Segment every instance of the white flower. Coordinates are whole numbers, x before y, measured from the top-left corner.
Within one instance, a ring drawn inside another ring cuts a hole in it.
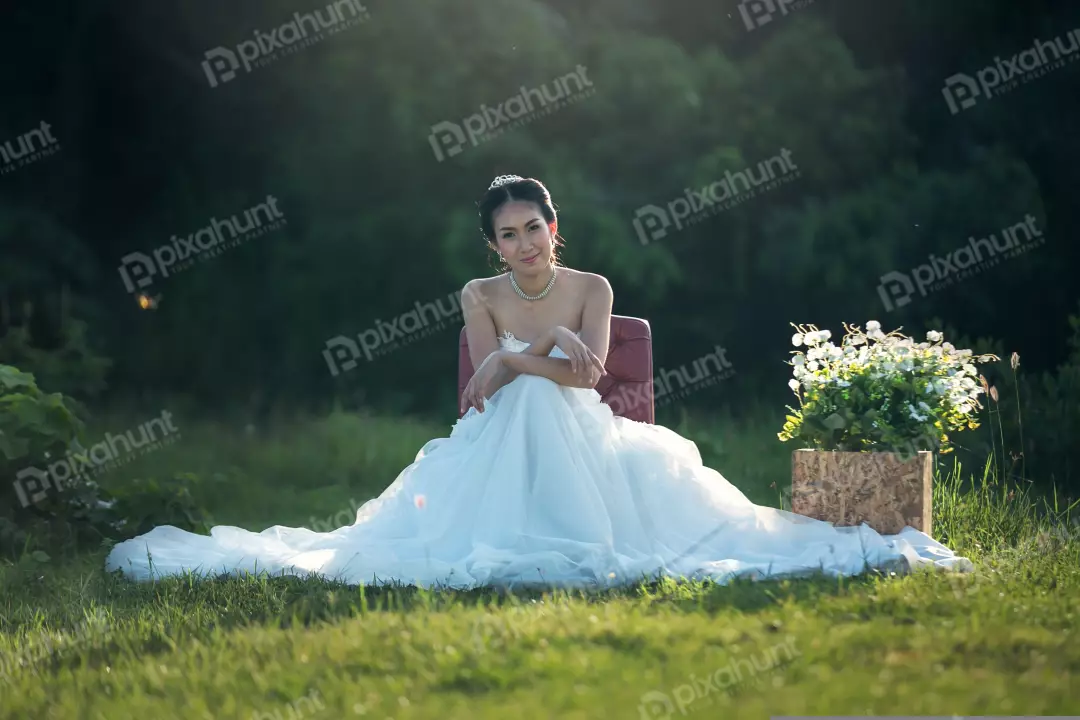
[[[932,330],[927,333],[926,337],[928,342],[934,343],[940,341],[942,337],[941,333],[937,331]]]
[[[791,337],[792,346],[799,347],[803,342],[804,337],[802,333],[797,333]]]
[[[866,327],[867,331],[873,332],[880,331],[881,327],[880,323],[876,320],[872,320],[867,322]]]
[[[817,362],[816,361],[812,361],[807,364],[807,369],[813,372],[814,371],[818,370],[819,366]]]
[[[795,366],[801,366],[805,364],[806,360],[805,355],[804,357],[801,353],[794,356],[792,361]]]
[[[788,385],[793,391],[797,391],[800,385],[799,381],[796,379],[790,379]]]
[[[837,378],[836,383],[839,387],[849,387],[851,383],[847,381],[839,379],[838,380]]]

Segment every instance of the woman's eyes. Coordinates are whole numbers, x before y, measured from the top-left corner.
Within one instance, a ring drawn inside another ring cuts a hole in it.
[[[541,224],[537,223],[527,228],[528,232],[536,232],[542,228]],[[509,231],[501,235],[502,239],[510,239],[514,237],[514,233]]]

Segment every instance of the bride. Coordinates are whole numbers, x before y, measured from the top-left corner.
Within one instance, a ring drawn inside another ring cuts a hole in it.
[[[206,575],[266,572],[305,575],[313,573],[351,583],[456,587],[546,585],[569,587],[605,587],[661,577],[709,579],[724,583],[735,577],[761,578],[811,574],[856,575],[869,567],[903,569],[921,566],[970,571],[971,563],[912,527],[894,536],[883,536],[866,526],[844,528],[753,503],[717,472],[704,466],[696,446],[671,430],[615,416],[593,388],[604,371],[613,302],[612,289],[604,277],[560,266],[556,213],[547,189],[535,179],[500,175],[479,202],[481,226],[490,248],[498,253],[508,272],[467,283],[461,296],[474,375],[463,394],[463,413],[449,437],[431,440],[380,496],[360,507],[354,524],[326,533],[277,525],[257,534],[235,527],[215,527],[207,538],[166,525],[114,546],[105,566],[139,580],[186,573]]]

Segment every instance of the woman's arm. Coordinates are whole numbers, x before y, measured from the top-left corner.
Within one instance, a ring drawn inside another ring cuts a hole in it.
[[[507,351],[504,351],[503,364],[518,374],[526,374],[535,375],[547,378],[560,385],[571,387],[592,389],[601,375],[599,370],[594,367],[589,368],[587,374],[575,373],[572,368],[569,360],[561,358],[541,357]]]
[[[544,344],[542,357],[531,353],[507,353],[503,360],[503,365],[518,374],[530,374],[545,377],[563,386],[590,389],[594,388],[602,374],[599,368],[589,364],[584,373],[575,373],[569,360],[561,358],[551,358],[547,356],[554,344],[554,328],[543,336],[551,345]],[[613,304],[613,294],[608,280],[598,275],[588,275],[585,306],[583,310],[581,340],[602,362],[606,360],[610,338],[610,321]],[[529,350],[541,345],[538,340]]]
[[[554,328],[547,331],[527,348],[519,353],[504,351],[507,355],[521,355],[540,358],[546,358],[555,346]],[[511,367],[504,360],[496,377],[492,382],[488,394],[492,395],[499,389],[514,380],[522,372]]]
[[[481,280],[473,280],[466,284],[461,293],[461,301],[471,362],[474,369],[479,368],[491,353],[499,351],[496,328],[482,291],[483,287]],[[520,354],[538,357],[546,357],[555,346],[554,328],[547,331]],[[516,378],[519,372],[503,363],[488,389],[486,394],[490,397],[499,389]]]

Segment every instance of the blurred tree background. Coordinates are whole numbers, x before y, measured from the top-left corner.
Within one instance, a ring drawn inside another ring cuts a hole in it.
[[[1069,315],[1076,315],[1080,169],[1080,52],[1013,89],[954,114],[942,93],[945,81],[1057,37],[1080,44],[1080,4],[1048,1],[822,0],[778,6],[770,2],[675,0],[367,0],[364,20],[277,53],[275,60],[226,80],[219,66],[202,67],[209,49],[237,46],[331,3],[274,0],[170,3],[59,0],[44,7],[21,3],[6,12],[0,28],[0,147],[47,123],[59,149],[31,163],[0,165],[0,297],[3,301],[0,360],[37,374],[42,385],[100,405],[131,403],[158,413],[166,398],[182,396],[205,415],[263,418],[274,412],[324,412],[333,406],[453,418],[458,316],[396,341],[401,345],[334,376],[324,352],[331,338],[356,335],[453,294],[470,278],[492,273],[474,204],[496,174],[513,173],[542,179],[559,207],[566,265],[607,275],[616,291],[615,312],[651,320],[656,368],[680,366],[723,345],[736,370],[736,379],[685,401],[703,411],[790,403],[785,365],[793,321],[832,328],[878,318],[887,329],[956,329],[950,339],[1020,351],[1031,404],[1048,419],[1042,446],[1066,446],[1043,474],[1078,483],[1068,456],[1080,395],[1067,396],[1059,367],[1070,362]],[[877,289],[884,274],[909,270],[1025,219],[1034,216],[1046,243],[889,311]],[[267,201],[276,198],[284,224],[146,286],[142,305],[123,279],[122,257],[155,250]],[[798,176],[644,245],[633,223],[638,208],[666,203],[788,150]],[[547,87],[581,67],[591,87],[454,154],[440,150],[432,128],[498,106],[526,89]]]

